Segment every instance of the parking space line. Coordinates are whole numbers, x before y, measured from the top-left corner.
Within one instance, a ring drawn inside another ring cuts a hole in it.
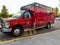
[[[17,37],[16,38],[9,40],[1,41],[0,44],[8,43],[11,42],[15,41],[22,40],[34,37],[36,37],[46,34],[50,34],[57,31],[60,31],[60,30],[56,30],[56,31],[49,32],[41,34],[34,35],[30,36],[22,37],[23,38]]]

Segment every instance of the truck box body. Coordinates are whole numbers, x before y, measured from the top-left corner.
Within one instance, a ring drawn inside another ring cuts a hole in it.
[[[51,24],[54,23],[54,18],[55,20],[54,16],[54,12],[53,8],[47,6],[37,3],[34,3],[21,7],[21,10],[30,10],[32,13],[34,22],[32,23],[34,23],[36,19],[36,27],[45,26],[49,21]]]

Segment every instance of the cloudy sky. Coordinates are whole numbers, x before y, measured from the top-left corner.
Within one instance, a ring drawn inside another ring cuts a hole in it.
[[[49,6],[55,8],[57,5],[58,7],[59,2],[58,4],[58,0],[0,0],[0,11],[2,9],[2,5],[6,5],[7,8],[10,13],[15,13],[19,11],[21,6],[23,6],[31,3],[36,2]]]

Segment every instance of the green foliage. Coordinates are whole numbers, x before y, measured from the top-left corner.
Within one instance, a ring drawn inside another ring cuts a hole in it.
[[[55,11],[55,16],[58,16],[58,11],[60,10],[56,7],[54,11]]]
[[[14,14],[10,14],[9,17],[12,17],[13,15]]]
[[[0,17],[6,18],[9,17],[13,16],[12,15],[8,13],[8,10],[4,4],[0,13]],[[10,16],[10,15],[11,15],[12,16]]]

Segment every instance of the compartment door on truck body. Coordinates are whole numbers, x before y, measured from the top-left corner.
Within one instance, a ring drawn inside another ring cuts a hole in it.
[[[51,11],[49,10],[47,10],[46,15],[46,24],[49,22],[51,22]]]
[[[46,24],[46,9],[42,8],[40,8],[40,14],[39,12],[40,19],[40,23],[43,28]]]
[[[36,8],[35,11],[36,9],[35,13],[35,17],[36,23],[36,27],[39,27],[44,26],[44,11],[43,13],[44,10],[40,8]]]

